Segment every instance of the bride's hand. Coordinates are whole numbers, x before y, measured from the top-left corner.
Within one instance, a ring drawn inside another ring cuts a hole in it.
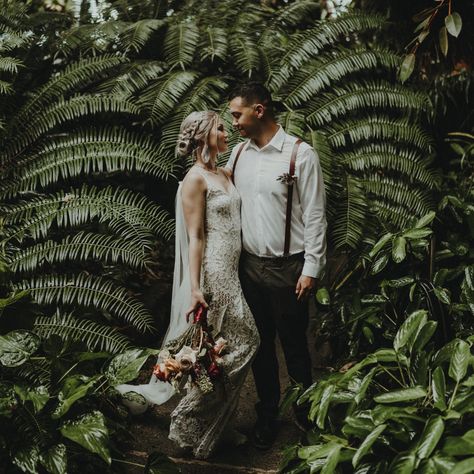
[[[200,291],[192,291],[191,296],[191,303],[190,307],[186,313],[186,321],[189,321],[189,316],[196,311],[200,307],[198,306],[202,306],[206,309],[208,309],[208,305],[204,298],[203,293]]]

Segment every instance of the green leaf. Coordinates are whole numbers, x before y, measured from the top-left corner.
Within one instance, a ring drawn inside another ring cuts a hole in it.
[[[435,295],[439,300],[445,304],[449,305],[451,304],[451,300],[449,292],[447,289],[439,287],[435,287],[433,290]]]
[[[416,457],[414,453],[407,452],[403,452],[396,456],[390,466],[389,470],[390,474],[412,474],[415,470]]]
[[[444,411],[446,408],[446,387],[445,376],[442,368],[438,366],[433,372],[432,379],[432,392],[434,403],[434,407]]]
[[[373,353],[373,355],[376,359],[377,362],[393,362],[397,361],[397,354],[394,349],[380,349]]]
[[[77,443],[88,450],[99,455],[106,463],[111,464],[111,458],[108,446],[109,437],[107,428],[105,424],[105,419],[103,414],[97,410],[84,415],[73,421],[69,421],[63,424],[60,430],[63,436]]]
[[[413,345],[413,350],[414,352],[422,350],[434,334],[436,330],[437,326],[437,321],[427,321],[425,325],[421,328],[417,335]]]
[[[66,446],[61,443],[52,447],[46,452],[41,454],[40,459],[41,463],[50,474],[67,474],[67,457]]]
[[[468,474],[473,472],[474,461],[474,457],[472,457],[457,463],[453,469],[451,470],[449,474]]]
[[[425,325],[427,321],[427,310],[418,310],[409,315],[407,319],[403,323],[398,330],[394,340],[393,344],[395,351],[399,352],[406,347],[410,348],[412,344],[421,327]]]
[[[415,223],[414,228],[419,229],[425,227],[432,222],[436,215],[436,211],[431,211],[422,217]]]
[[[369,256],[372,258],[379,252],[392,237],[393,235],[392,233],[388,233],[381,237],[374,246],[369,253]]]
[[[39,450],[37,446],[32,446],[30,445],[15,452],[12,458],[12,463],[22,470],[23,472],[33,474],[38,474]]]
[[[455,12],[452,12],[451,14],[445,17],[445,24],[446,28],[449,33],[450,34],[455,37],[458,37],[461,31],[462,27],[462,19],[459,13]]]
[[[84,397],[101,376],[97,375],[93,377],[89,377],[82,375],[74,375],[65,379],[61,390],[58,395],[58,405],[51,415],[53,419],[58,419],[68,412],[72,405],[78,400]]]
[[[426,423],[417,448],[416,454],[418,458],[423,459],[429,458],[436,447],[443,434],[444,430],[444,422],[441,416],[437,416],[427,421]]]
[[[316,294],[316,299],[319,304],[324,305],[329,305],[330,303],[330,296],[328,290],[325,288],[319,288]]]
[[[2,309],[6,307],[15,303],[29,294],[29,290],[25,290],[23,291],[15,292],[10,296],[6,298],[0,298],[0,309]]]
[[[48,401],[50,397],[48,390],[46,386],[39,386],[31,388],[27,388],[22,386],[14,385],[15,392],[16,392],[23,402],[27,401],[31,401],[33,405],[35,413],[39,412],[44,406]]]
[[[18,403],[16,398],[14,389],[10,386],[0,382],[0,417],[11,418],[14,413]]]
[[[400,71],[399,76],[401,82],[403,83],[410,77],[414,70],[416,57],[414,53],[411,53],[406,55],[400,67]]]
[[[445,57],[447,56],[449,43],[448,42],[448,35],[447,30],[445,26],[443,26],[439,31],[439,42],[441,51]]]
[[[110,384],[114,386],[128,382],[136,378],[138,375],[141,368],[146,361],[150,354],[149,352],[139,349],[133,349],[125,352],[114,357],[106,370],[106,375]]]
[[[326,459],[324,466],[321,471],[321,474],[334,474],[336,468],[339,461],[340,455],[340,453],[342,446],[338,444],[337,444],[332,447],[332,448],[329,454]]]
[[[470,359],[471,356],[470,347],[465,341],[459,340],[457,344],[451,357],[449,369],[448,374],[452,378],[459,383],[466,374]]]
[[[392,252],[392,258],[395,263],[399,263],[403,261],[405,259],[406,255],[406,239],[403,237],[399,236],[394,239],[393,243]]]
[[[400,278],[386,281],[386,285],[390,287],[400,288],[409,285],[415,281],[413,277],[408,276]]]
[[[389,261],[389,255],[387,254],[383,254],[375,260],[372,265],[370,271],[371,275],[374,275],[378,273],[384,269]]]
[[[360,446],[357,450],[353,457],[352,462],[353,467],[356,468],[360,461],[368,452],[377,439],[387,426],[385,423],[376,427],[364,440]]]
[[[16,367],[21,365],[27,361],[33,353],[35,353],[40,344],[40,338],[35,334],[29,331],[23,330],[16,331],[13,331],[4,336],[0,336],[0,363],[7,367]]]
[[[335,390],[335,386],[331,384],[327,386],[324,390],[322,394],[316,421],[317,426],[322,429],[324,428],[324,425],[331,398]]]
[[[416,387],[397,390],[387,392],[374,397],[374,400],[379,403],[394,403],[412,401],[422,398],[426,397],[426,392],[424,388],[420,386]]]
[[[144,474],[178,474],[181,472],[177,465],[167,456],[161,453],[154,452],[149,454],[144,470]]]
[[[451,436],[446,438],[442,451],[447,454],[454,456],[461,456],[474,455],[474,430],[471,429],[465,433],[462,437],[456,436]]]
[[[360,387],[355,397],[354,396],[354,401],[358,404],[364,399],[365,395],[375,373],[378,369],[377,367],[373,367],[364,377],[361,382]]]
[[[432,234],[433,231],[430,229],[425,229],[421,228],[419,229],[415,228],[407,231],[402,234],[402,236],[408,239],[420,239]]]

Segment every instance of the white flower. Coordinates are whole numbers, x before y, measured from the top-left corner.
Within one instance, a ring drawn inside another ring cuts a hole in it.
[[[167,349],[163,349],[159,352],[158,356],[158,360],[159,360],[163,361],[171,357],[170,351]]]
[[[188,346],[183,346],[179,352],[175,356],[175,360],[180,363],[182,371],[184,372],[188,371],[192,368],[195,363],[197,359],[197,351]]]

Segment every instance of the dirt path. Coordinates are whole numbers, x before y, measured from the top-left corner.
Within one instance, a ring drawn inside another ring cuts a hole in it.
[[[294,423],[291,410],[282,418],[277,439],[272,449],[265,451],[258,450],[248,443],[238,447],[222,445],[208,461],[200,461],[184,455],[168,438],[169,416],[178,401],[171,401],[166,404],[154,408],[140,417],[136,417],[131,431],[135,441],[131,444],[128,454],[128,460],[144,464],[149,453],[159,452],[171,457],[180,468],[183,474],[196,474],[209,473],[220,474],[243,473],[277,473],[283,450],[288,446],[297,443],[304,435]],[[249,435],[256,420],[254,405],[257,401],[252,374],[250,373],[242,390],[238,410],[232,426],[244,434]],[[289,382],[280,346],[279,348],[280,372],[282,391],[288,386]],[[315,342],[311,335],[315,333],[313,321],[308,333],[314,368],[318,366],[318,355],[315,349]],[[144,472],[140,469],[131,467],[127,472],[131,474],[136,474]],[[318,371],[314,369],[315,377]]]

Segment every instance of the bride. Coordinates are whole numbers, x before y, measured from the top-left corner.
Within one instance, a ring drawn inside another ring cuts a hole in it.
[[[227,150],[227,134],[219,115],[212,111],[192,112],[182,123],[177,145],[177,153],[183,157],[191,156],[195,160],[178,189],[176,203],[176,252],[170,325],[164,339],[163,345],[181,335],[188,327],[187,318],[201,306],[208,308],[208,322],[227,342],[227,351],[223,358],[222,366],[227,376],[227,380],[216,385],[213,391],[204,394],[196,385],[190,388],[172,413],[169,437],[183,448],[192,448],[195,458],[207,458],[211,454],[227,427],[228,422],[236,408],[240,391],[259,345],[259,338],[252,314],[243,296],[238,277],[238,267],[241,249],[240,197],[229,176],[225,170],[216,166],[217,154]],[[133,391],[142,394],[150,404],[162,404],[173,395],[173,387],[168,383],[159,381],[154,375],[147,386],[120,385],[116,388],[122,393]]]

